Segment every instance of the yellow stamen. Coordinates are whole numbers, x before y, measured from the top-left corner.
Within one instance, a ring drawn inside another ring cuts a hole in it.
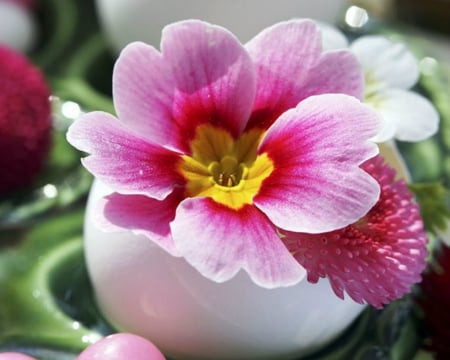
[[[209,197],[222,204],[236,210],[247,204],[252,204],[254,196],[258,193],[262,183],[272,172],[274,168],[273,163],[267,154],[257,154],[257,148],[263,132],[255,129],[242,134],[240,138],[235,141],[226,130],[208,125],[199,126],[195,137],[191,143],[192,156],[184,155],[178,166],[179,170],[186,180],[186,197]]]

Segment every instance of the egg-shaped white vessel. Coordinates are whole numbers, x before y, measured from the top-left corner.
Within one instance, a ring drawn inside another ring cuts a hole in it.
[[[310,284],[305,280],[295,286],[267,290],[255,285],[243,271],[226,283],[216,283],[202,276],[183,259],[170,256],[147,238],[129,232],[117,233],[103,233],[90,220],[95,210],[95,201],[111,191],[96,180],[91,191],[86,213],[85,232],[85,251],[88,269],[98,304],[103,314],[118,330],[136,333],[149,339],[171,358],[184,360],[219,359],[289,359],[295,356],[312,352],[334,339],[354,321],[365,307],[349,299],[341,300],[333,293],[327,279],[316,284]]]

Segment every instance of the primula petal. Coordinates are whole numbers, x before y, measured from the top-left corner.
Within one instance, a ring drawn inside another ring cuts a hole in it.
[[[403,141],[421,141],[433,135],[438,131],[439,121],[439,115],[430,101],[418,94],[410,91],[398,89],[389,89],[373,96],[370,100],[370,104],[378,110],[387,126],[395,128],[394,138]],[[374,141],[381,142],[390,139],[392,134],[383,133],[378,135]]]
[[[189,141],[195,136],[195,130],[199,124],[209,122],[215,125],[224,127],[237,136],[245,126],[249,116],[255,93],[255,77],[251,60],[243,47],[235,37],[225,29],[198,21],[184,21],[167,26],[163,31],[161,47],[162,54],[152,47],[141,43],[133,43],[124,49],[116,63],[113,82],[115,107],[120,119],[152,142],[185,152],[189,151]]]
[[[109,186],[115,191],[126,194],[143,194],[161,200],[171,193],[177,185],[183,185],[185,181],[174,169],[172,165],[179,160],[179,155],[163,148],[151,144],[126,128],[111,115],[101,112],[92,112],[83,116],[73,123],[67,134],[68,141],[80,150],[91,154],[82,160],[84,166],[105,184]]]
[[[336,50],[324,52],[313,69],[309,72],[309,76],[307,80],[307,87],[303,90],[304,94],[308,96],[326,93],[340,93],[350,95],[362,100],[364,96],[364,78],[362,69],[358,61],[354,55],[347,50]]]
[[[295,233],[289,232],[284,233],[283,241],[296,258],[308,271],[308,281],[317,282],[320,277],[328,277],[335,293],[342,299],[345,291],[357,302],[362,303],[366,302],[378,308],[402,296],[410,291],[411,285],[420,281],[422,272],[426,265],[426,237],[418,206],[412,200],[412,196],[403,180],[395,182],[395,172],[383,162],[379,156],[369,161],[362,167],[379,180],[382,190],[380,200],[365,217],[356,223],[332,232],[320,234]]]
[[[297,20],[278,24],[263,31],[248,43],[246,47],[256,66],[257,78],[257,92],[253,112],[248,127],[258,126],[266,128],[283,112],[294,107],[302,100],[311,95],[326,93],[344,93],[362,98],[363,90],[363,75],[357,59],[347,50],[328,52],[321,55],[321,33],[319,29],[311,20]]]
[[[210,123],[219,127],[224,127],[236,136],[243,130],[246,125],[251,109],[255,94],[255,75],[252,62],[245,49],[233,35],[223,28],[199,21],[186,21],[167,26],[164,30],[161,45],[164,60],[169,62],[176,84],[173,107],[173,115],[179,129],[177,133],[182,138],[186,145],[194,137],[197,126],[202,123]]]
[[[98,202],[97,206],[97,210],[94,214],[93,220],[100,229],[109,232],[118,232],[130,229],[133,233],[145,236],[154,242],[172,255],[178,256],[178,252],[175,247],[170,230],[170,222],[174,219],[176,207],[181,199],[180,192],[175,192],[162,201],[157,200],[141,195],[125,195],[114,193],[105,197]]]
[[[174,80],[167,63],[156,49],[144,43],[136,42],[129,45],[123,49],[115,64],[113,75],[113,94],[115,109],[120,120],[130,128],[153,143],[162,145],[176,149],[181,148],[173,135],[176,131],[176,124],[173,120],[172,109],[175,85]]]
[[[350,49],[355,54],[362,65],[370,86],[385,88],[390,87],[397,87],[407,89],[413,86],[417,81],[419,77],[419,71],[417,59],[414,56],[406,47],[403,43],[396,43],[382,36],[373,35],[360,37],[351,44]]]
[[[245,270],[253,281],[260,286],[268,288],[292,285],[299,282],[305,275],[305,271],[295,260],[280,240],[275,228],[264,215],[252,206],[245,206],[238,211],[233,210],[217,203],[209,198],[191,198],[183,201],[177,210],[176,217],[171,225],[173,237],[177,247],[186,260],[205,276],[217,282],[222,282],[230,279],[241,269]]]
[[[378,201],[379,191],[378,183],[358,166],[378,152],[377,146],[367,140],[377,133],[379,122],[376,113],[367,106],[350,96],[329,94],[311,97],[300,103],[297,107],[283,114],[267,132],[260,146],[259,153],[267,153],[275,168],[272,173],[263,183],[259,192],[254,198],[254,202],[271,220],[277,226],[286,230],[316,233],[340,228],[358,220]]]

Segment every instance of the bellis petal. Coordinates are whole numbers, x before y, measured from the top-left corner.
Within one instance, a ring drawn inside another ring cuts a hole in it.
[[[184,183],[183,178],[167,165],[178,160],[177,154],[147,142],[126,128],[111,115],[99,112],[93,112],[83,116],[74,123],[70,128],[67,135],[68,141],[79,149],[90,154],[87,158],[83,159],[83,164],[87,169],[95,174],[99,179],[117,192],[131,194],[142,194],[161,200],[173,191],[175,185]]]
[[[298,105],[296,109],[288,111],[280,117],[268,131],[262,141],[259,153],[267,152],[269,158],[273,161],[275,170],[271,176],[264,181],[260,192],[255,197],[255,204],[279,227],[287,230],[313,233],[327,231],[345,226],[357,220],[369,210],[378,200],[379,192],[378,183],[358,166],[379,151],[376,145],[367,140],[377,132],[379,125],[377,115],[370,109],[352,97],[344,95],[321,95],[306,99]]]
[[[182,256],[201,273],[210,279],[220,282],[228,280],[236,274],[241,269],[245,270],[256,284],[268,288],[291,285],[300,281],[305,276],[305,271],[294,259],[279,239],[276,229],[265,216],[252,206],[246,206],[237,212],[209,199],[200,199],[185,199],[177,209],[176,217],[171,225],[174,241]]]
[[[426,245],[427,240],[417,204],[412,201],[412,196],[404,181],[395,181],[395,172],[383,162],[379,156],[366,162],[363,167],[379,181],[382,189],[380,200],[361,220],[342,229],[322,234],[291,233],[286,232],[283,240],[299,262],[307,269],[309,281],[315,282],[321,277],[327,277],[336,295],[343,297],[345,291],[356,301],[362,303],[366,302],[378,308],[410,291],[411,284],[419,282],[426,263],[427,250]]]

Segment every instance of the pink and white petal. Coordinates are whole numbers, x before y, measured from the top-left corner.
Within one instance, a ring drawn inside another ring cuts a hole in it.
[[[371,97],[370,102],[380,113],[385,123],[392,124],[395,128],[395,138],[402,141],[421,141],[433,135],[438,131],[439,123],[439,115],[432,103],[421,95],[410,91],[399,89],[388,89]],[[390,138],[378,139],[377,137],[376,141],[385,141]]]
[[[132,132],[111,115],[101,112],[91,112],[81,117],[70,126],[67,135],[68,142],[80,150],[91,154],[82,160],[83,165],[93,174],[116,192],[127,194],[137,194],[146,195],[161,200],[171,193],[177,185],[183,185],[185,181],[175,170],[173,164],[179,160],[179,155],[164,148],[152,144]]]
[[[176,124],[173,120],[172,108],[174,100],[175,84],[169,67],[158,50],[147,44],[136,42],[130,44],[123,49],[115,64],[113,75],[113,94],[115,109],[120,120],[128,127],[153,143],[162,145],[174,149],[181,150],[181,146],[176,141],[178,137],[174,136],[177,130]]]
[[[258,193],[254,198],[255,205],[264,212],[275,225],[285,230],[300,232],[319,233],[343,227],[358,220],[375,204],[379,196],[379,186],[375,179],[360,168],[361,163],[377,154],[378,146],[368,140],[379,131],[378,115],[372,109],[351,96],[335,94],[327,94],[311,97],[303,101],[295,108],[283,114],[270,128],[263,139],[258,152],[267,154],[274,164],[274,169],[270,176],[264,180]]]
[[[360,37],[351,44],[350,49],[357,57],[361,63],[365,73],[370,82],[375,82],[384,87],[396,87],[406,89],[411,88],[417,81],[419,77],[419,71],[418,62],[414,55],[410,52],[404,44],[392,41],[385,37],[376,35]]]
[[[102,230],[106,232],[122,232],[127,230],[139,235],[143,235],[158,245],[173,256],[180,256],[173,241],[170,229],[170,223],[175,217],[176,208],[180,201],[181,197],[179,192],[175,192],[162,201],[157,200],[141,195],[125,195],[117,193],[113,193],[99,200],[96,205],[96,210],[92,219],[96,225]]]
[[[246,44],[246,48],[255,63],[257,80],[257,92],[252,117],[248,127],[257,126],[268,127],[279,115],[288,109],[296,106],[303,97],[302,88],[309,71],[315,64],[321,52],[321,34],[317,26],[311,20],[297,20],[277,24],[264,30]]]
[[[349,50],[333,50],[324,52],[317,62],[314,68],[309,72],[309,76],[306,80],[305,87],[303,91],[304,95],[307,96],[329,93],[339,93],[353,96],[361,100],[364,98],[364,73],[360,64],[356,57]]]
[[[252,61],[244,48],[234,35],[223,28],[199,21],[191,20],[172,24],[164,28],[163,33],[161,47],[164,60],[169,66],[175,80],[175,91],[172,111],[174,120],[178,128],[177,135],[183,138],[186,147],[195,134],[195,130],[199,124],[208,123],[227,129],[236,137],[246,126],[255,95],[255,75]]]
[[[190,198],[183,201],[178,207],[175,219],[171,224],[172,233],[176,247],[184,258],[204,276],[216,282],[223,282],[229,280],[241,269],[247,272],[249,276],[257,285],[267,288],[293,285],[303,279],[305,271],[295,260],[286,248],[280,239],[275,228],[261,212],[252,206],[248,205],[237,211],[215,202],[210,198]]]
[[[335,52],[321,56],[322,46],[321,31],[311,20],[294,20],[278,24],[262,32],[249,42],[246,47],[255,63],[257,74],[257,92],[253,112],[248,127],[259,127],[268,128],[278,116],[287,110],[294,107],[302,100],[311,95],[325,93],[341,92],[356,96],[362,96],[363,78],[360,66],[353,54],[346,50]]]

